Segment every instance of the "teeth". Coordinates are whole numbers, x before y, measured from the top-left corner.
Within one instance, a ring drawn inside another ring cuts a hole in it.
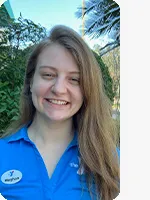
[[[62,105],[66,105],[68,103],[65,101],[53,100],[47,100],[50,102],[56,104]]]

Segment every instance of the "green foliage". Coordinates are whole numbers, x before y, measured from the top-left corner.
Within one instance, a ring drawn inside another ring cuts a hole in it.
[[[106,94],[111,101],[112,103],[115,95],[113,91],[113,81],[110,75],[108,68],[104,63],[102,59],[97,53],[93,51],[93,52],[95,56],[95,58],[96,58],[101,70],[104,84],[104,87]]]
[[[0,8],[0,27],[7,27],[9,23],[13,21],[10,17],[3,3]]]
[[[25,72],[26,61],[31,48],[38,42],[46,36],[46,29],[39,25],[34,24],[32,21],[24,19],[20,16],[17,22],[9,22],[7,26],[3,28],[1,32],[0,47],[0,133],[4,132],[11,122],[16,121],[19,116],[19,100]]]
[[[113,50],[108,52],[108,53],[103,56],[102,57],[103,62],[108,66],[109,72],[113,81],[113,91],[115,95],[114,99],[114,103],[113,107],[117,110],[119,111],[120,105],[120,49],[119,47],[114,49]]]
[[[16,120],[19,115],[19,98],[21,91],[21,87],[23,83],[23,79],[25,71],[25,67],[26,59],[25,50],[18,50],[9,46],[4,46],[0,48],[3,49],[0,59],[0,67],[1,65],[0,72],[0,100],[1,98],[0,105],[0,132],[2,131],[3,132],[9,124],[11,121]]]
[[[101,55],[103,55],[109,51],[111,49],[113,49],[119,46],[120,46],[120,8],[118,4],[115,1],[111,0],[85,0],[84,5],[78,8],[78,9],[75,14],[79,18],[83,18],[84,22],[84,27],[82,26],[85,35],[89,35],[92,38],[99,38],[105,35],[106,36],[112,40],[108,40],[107,44],[102,48],[101,49]]]
[[[9,82],[0,82],[0,100],[1,98],[0,105],[0,131],[2,132],[6,129],[10,122],[11,122],[17,119],[19,115],[19,111],[18,106],[20,90],[19,86],[15,87],[12,91],[11,84],[10,86]]]

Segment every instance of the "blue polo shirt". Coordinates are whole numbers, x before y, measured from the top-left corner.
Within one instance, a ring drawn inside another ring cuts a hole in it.
[[[65,151],[58,163],[53,173],[51,178],[49,178],[48,173],[43,160],[38,150],[33,142],[29,138],[27,132],[27,126],[25,126],[19,130],[19,131],[12,135],[2,139],[0,139],[0,193],[8,200],[58,200],[62,199],[69,200],[91,200],[90,194],[89,194],[85,180],[85,175],[83,170],[79,171],[79,166],[80,162],[78,149],[77,134],[75,133],[73,139]],[[81,183],[80,178],[83,178]],[[93,188],[93,192],[95,191]]]

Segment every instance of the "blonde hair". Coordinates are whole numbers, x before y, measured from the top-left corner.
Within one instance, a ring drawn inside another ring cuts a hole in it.
[[[15,124],[11,132],[16,132],[20,128],[33,120],[35,113],[35,108],[32,102],[30,88],[30,84],[36,68],[37,60],[39,55],[45,48],[53,43],[58,43],[67,49],[73,56],[80,70],[80,85],[83,93],[84,101],[82,107],[74,117],[74,125],[78,132],[79,151],[81,156],[81,165],[85,169],[88,188],[92,198],[93,196],[91,187],[94,181],[97,193],[97,199],[106,200],[114,199],[119,194],[119,166],[116,149],[115,138],[115,129],[113,120],[111,116],[111,105],[104,91],[102,76],[100,68],[91,50],[81,37],[73,30],[63,25],[57,25],[51,30],[50,35],[36,46],[29,58],[27,66],[23,90],[21,95],[20,118]],[[9,135],[10,131],[2,136],[3,137]]]

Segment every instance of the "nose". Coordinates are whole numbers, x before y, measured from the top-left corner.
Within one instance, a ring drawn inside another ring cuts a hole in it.
[[[67,92],[67,89],[66,84],[64,78],[58,77],[55,79],[55,81],[52,87],[52,92],[56,94],[63,94]]]

